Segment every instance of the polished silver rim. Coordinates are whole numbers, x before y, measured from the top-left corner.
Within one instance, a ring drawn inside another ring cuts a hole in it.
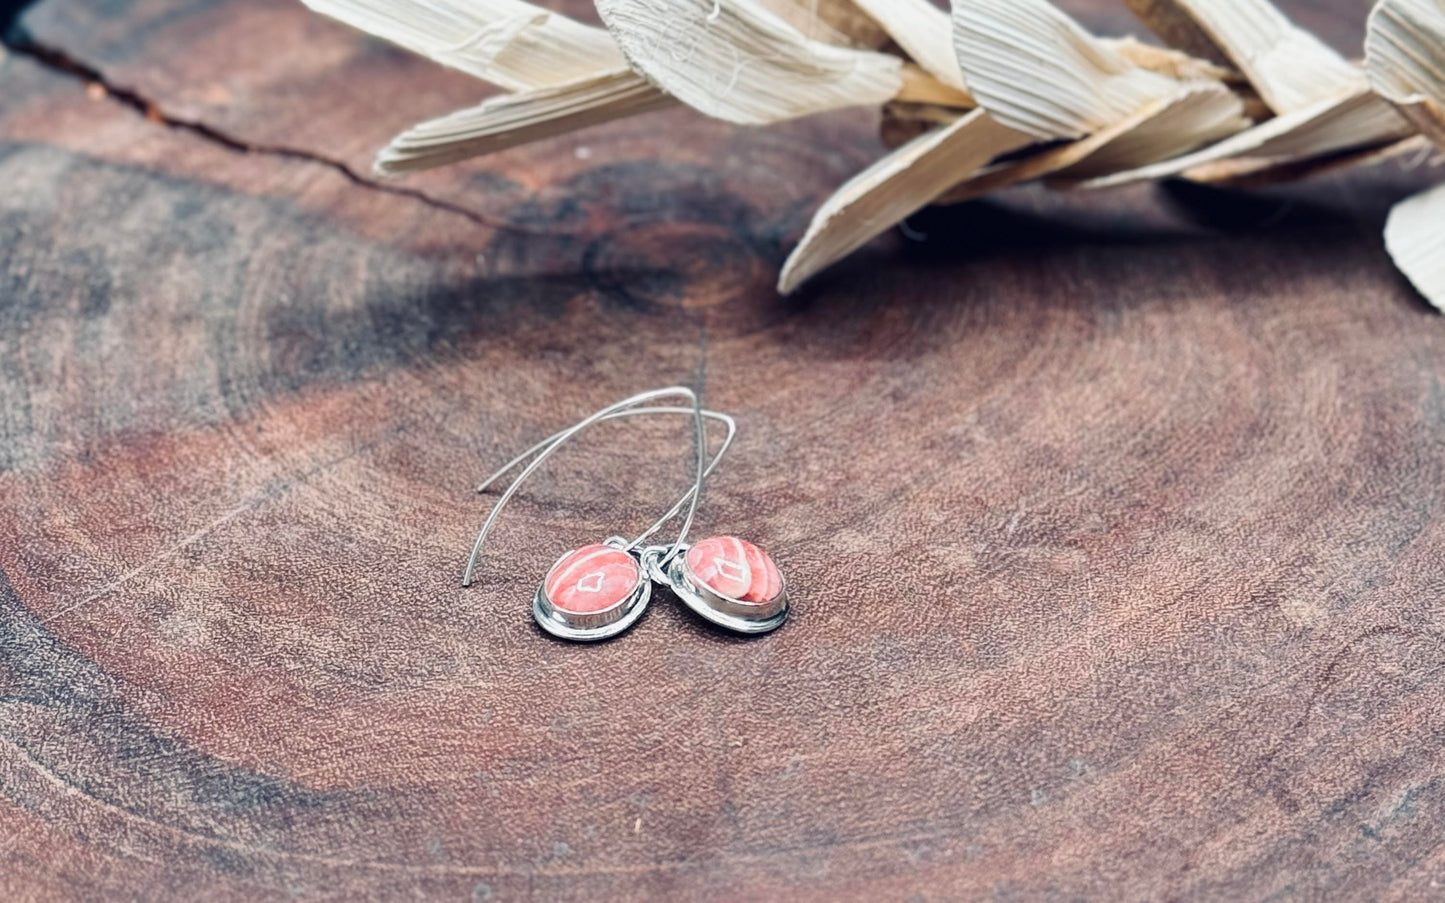
[[[650,547],[642,555],[643,570],[654,580],[669,587],[676,596],[695,613],[711,623],[739,633],[758,634],[774,630],[786,620],[789,608],[786,579],[776,597],[764,603],[750,603],[724,596],[714,591],[692,573],[686,562],[687,547],[683,546],[666,564],[662,559],[668,550],[664,547]]]
[[[585,642],[603,640],[624,632],[639,619],[650,601],[652,586],[649,569],[639,561],[637,584],[625,598],[603,610],[583,613],[569,611],[555,606],[545,593],[546,576],[534,592],[533,617],[541,628],[554,636],[569,640]]]

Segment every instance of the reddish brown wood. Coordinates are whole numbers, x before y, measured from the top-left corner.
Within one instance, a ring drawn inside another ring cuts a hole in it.
[[[22,20],[37,41],[134,94],[93,100],[75,76],[13,53],[0,68],[0,900],[469,899],[1424,899],[1445,879],[1441,603],[1445,590],[1445,328],[1392,270],[1379,238],[1387,205],[1439,173],[1385,168],[1257,194],[1151,189],[1075,197],[1029,188],[915,220],[927,242],[886,237],[788,301],[770,291],[781,258],[824,193],[878,152],[875,115],[861,111],[749,132],[670,112],[401,184],[426,198],[356,182],[375,144],[410,119],[479,97],[481,89],[275,0],[43,1]],[[647,520],[685,481],[683,424],[615,425],[576,446],[520,495],[473,590],[456,582],[484,504],[469,488],[515,450],[608,400],[700,375],[709,404],[739,415],[742,439],[709,489],[697,534],[738,533],[768,548],[788,576],[796,615],[779,633],[747,642],[720,635],[664,601],[618,642],[579,648],[544,639],[526,613],[534,584],[560,552]],[[1362,5],[1339,1],[1296,10],[1340,47],[1357,38]]]

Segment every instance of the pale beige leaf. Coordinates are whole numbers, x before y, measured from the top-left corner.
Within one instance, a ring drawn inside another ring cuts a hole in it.
[[[1205,80],[1222,82],[1232,90],[1242,102],[1244,115],[1252,121],[1260,121],[1275,115],[1238,70],[1178,50],[1145,44],[1132,37],[1119,38],[1099,38],[1102,42],[1130,63],[1153,72],[1181,81]]]
[[[1244,80],[1242,75],[1236,70],[1215,63],[1207,59],[1196,57],[1177,49],[1146,44],[1131,36],[1119,38],[1103,37],[1096,38],[1099,42],[1133,65],[1181,81],[1205,79],[1221,81],[1233,85]]]
[[[850,0],[760,0],[761,4],[809,39],[840,46],[878,50],[888,45],[892,39],[876,21]]]
[[[934,200],[934,204],[953,204],[968,201],[1015,184],[1041,178],[1085,161],[1108,144],[1138,127],[1148,119],[1159,114],[1164,103],[1155,101],[1128,117],[1076,141],[1042,145],[1018,158],[990,164]]]
[[[1432,145],[1423,135],[1416,135],[1376,147],[1296,160],[1283,160],[1237,157],[1189,168],[1185,174],[1192,181],[1241,187],[1258,187],[1316,177],[1339,171],[1375,165],[1398,158],[1419,157],[1430,152]]]
[[[520,0],[303,0],[310,8],[431,59],[513,91],[557,85],[625,66],[622,55],[607,32]]]
[[[1354,95],[1364,84],[1363,72],[1308,32],[1294,25],[1283,13],[1265,0],[1133,0],[1130,5],[1167,40],[1179,32],[1177,18],[1186,16],[1242,71],[1272,110],[1280,115],[1311,107],[1326,99]],[[1197,45],[1180,48],[1197,52]]]
[[[1399,202],[1388,217],[1385,232],[1386,247],[1398,267],[1433,306],[1445,312],[1445,184]]]
[[[1353,150],[1380,146],[1409,137],[1414,131],[1395,109],[1367,89],[1342,99],[1326,99],[1310,107],[1273,118],[1203,149],[1183,156],[1089,180],[1082,186],[1090,188],[1110,187],[1145,180],[1176,176],[1194,168],[1237,157],[1247,157],[1277,165]]]
[[[1126,4],[1143,23],[1169,46],[1196,58],[1203,59],[1219,65],[1233,65],[1227,56],[1207,33],[1187,14],[1175,0],[1125,0]]]
[[[1181,90],[1164,100],[1132,128],[1120,130],[1108,141],[1060,173],[1066,179],[1085,178],[1126,170],[1158,161],[1170,159],[1238,133],[1250,124],[1242,116],[1240,100],[1221,83],[1207,81],[1184,83]]]
[[[954,4],[955,46],[966,83],[977,102],[1004,124],[1042,139],[1082,137],[1128,118],[1153,103],[1171,98],[1182,90],[1182,83],[1132,64],[1045,0],[960,0]]]
[[[1370,16],[1366,40],[1366,66],[1371,83],[1376,92],[1393,103],[1439,146],[1445,147],[1445,0],[1381,0]]]
[[[965,90],[963,77],[952,43],[952,27],[948,14],[924,0],[855,0],[857,6],[870,15],[915,62],[945,84],[960,90]]]
[[[801,241],[787,259],[779,278],[778,291],[787,294],[815,274],[922,207],[998,155],[1030,143],[1029,135],[1004,126],[981,110],[969,113],[950,125],[925,134],[897,148],[847,182],[820,206]]]
[[[904,63],[901,72],[901,86],[892,100],[902,102],[936,105],[961,109],[971,109],[977,106],[972,96],[963,90],[944,83],[913,63]]]
[[[676,101],[627,68],[598,76],[589,77],[568,84],[493,97],[476,106],[419,124],[394,138],[379,154],[374,167],[378,174],[395,175],[437,167],[598,124],[676,105]]]
[[[935,203],[958,203],[1017,183],[1056,174],[1070,180],[1164,158],[1237,130],[1236,107],[1217,94],[1228,91],[1219,85],[1202,82],[1168,100],[1154,101],[1129,116],[1080,140],[1046,148],[1022,158],[992,165],[937,199]]]
[[[701,113],[738,124],[766,124],[847,106],[881,104],[896,95],[901,83],[901,62],[896,56],[836,46],[809,38],[754,0],[598,0],[597,9],[632,66],[660,88]]]

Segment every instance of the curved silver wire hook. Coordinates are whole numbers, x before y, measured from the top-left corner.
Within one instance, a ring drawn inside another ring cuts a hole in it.
[[[729,450],[736,437],[737,429],[736,419],[725,413],[704,409],[700,413],[702,417],[724,423],[726,434],[721,444],[703,471],[704,480],[710,476]],[[530,448],[518,455],[477,486],[477,493],[483,492],[504,475],[539,451],[558,441],[566,431],[562,430],[536,443]],[[695,492],[695,487],[690,487],[665,514],[626,546],[625,551],[632,551],[677,515]],[[612,412],[598,421],[634,416],[666,414],[679,414],[694,415],[694,409],[674,406],[655,406],[633,408]]]
[[[677,538],[665,558],[674,557],[684,541],[695,515],[703,485],[706,456],[704,422],[698,397],[690,388],[676,386],[643,392],[603,408],[558,434],[556,438],[532,460],[503,493],[491,510],[474,543],[462,581],[464,588],[471,584],[477,561],[486,538],[506,504],[529,476],[568,440],[589,426],[622,410],[672,396],[678,396],[690,400],[695,422],[695,460],[694,483],[686,516]]]

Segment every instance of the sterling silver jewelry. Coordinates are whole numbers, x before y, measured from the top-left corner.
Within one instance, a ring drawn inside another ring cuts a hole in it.
[[[683,386],[642,393],[607,407],[532,446],[478,486],[479,493],[523,462],[530,462],[499,498],[479,533],[463,577],[463,587],[471,583],[482,548],[503,507],[527,477],[562,444],[593,423],[612,418],[650,414],[688,414],[694,417],[696,462],[693,486],[655,523],[630,543],[620,535],[569,552],[558,558],[533,595],[533,616],[543,630],[561,638],[584,641],[605,639],[622,633],[638,620],[650,601],[653,582],[662,585],[699,616],[715,625],[744,634],[766,633],[781,625],[790,611],[786,582],[770,556],[754,544],[733,536],[714,536],[689,546],[685,541],[697,510],[705,481],[726,454],[736,435],[736,421],[726,414],[702,409],[694,392]],[[686,504],[687,514],[672,544],[643,546],[643,542],[678,514]],[[705,419],[723,421],[728,431],[712,460],[704,466],[706,447]],[[643,406],[665,397],[683,397],[692,403],[690,407]]]
[[[644,414],[681,413],[692,415],[695,421],[695,465],[693,486],[659,520],[631,542],[620,536],[570,551],[559,558],[533,594],[533,616],[542,629],[564,639],[586,641],[606,639],[627,630],[642,615],[651,597],[652,583],[650,570],[642,564],[641,544],[687,506],[687,512],[676,539],[668,546],[650,546],[644,551],[656,561],[666,564],[682,551],[697,508],[704,480],[726,453],[736,434],[736,422],[728,415],[701,409],[696,393],[685,387],[674,387],[641,393],[606,407],[525,451],[478,486],[480,492],[522,462],[531,460],[499,498],[477,536],[463,576],[462,586],[470,586],[483,545],[504,506],[527,478],[553,453],[585,428],[601,420]],[[706,463],[705,419],[719,420],[727,426],[727,434],[711,462]],[[683,398],[691,407],[642,407],[664,398]]]
[[[669,587],[675,596],[702,618],[716,625],[745,634],[765,633],[777,628],[786,620],[789,609],[786,582],[769,555],[753,544],[733,536],[718,536],[701,541],[667,560],[658,546],[644,551],[642,561],[652,579]]]

